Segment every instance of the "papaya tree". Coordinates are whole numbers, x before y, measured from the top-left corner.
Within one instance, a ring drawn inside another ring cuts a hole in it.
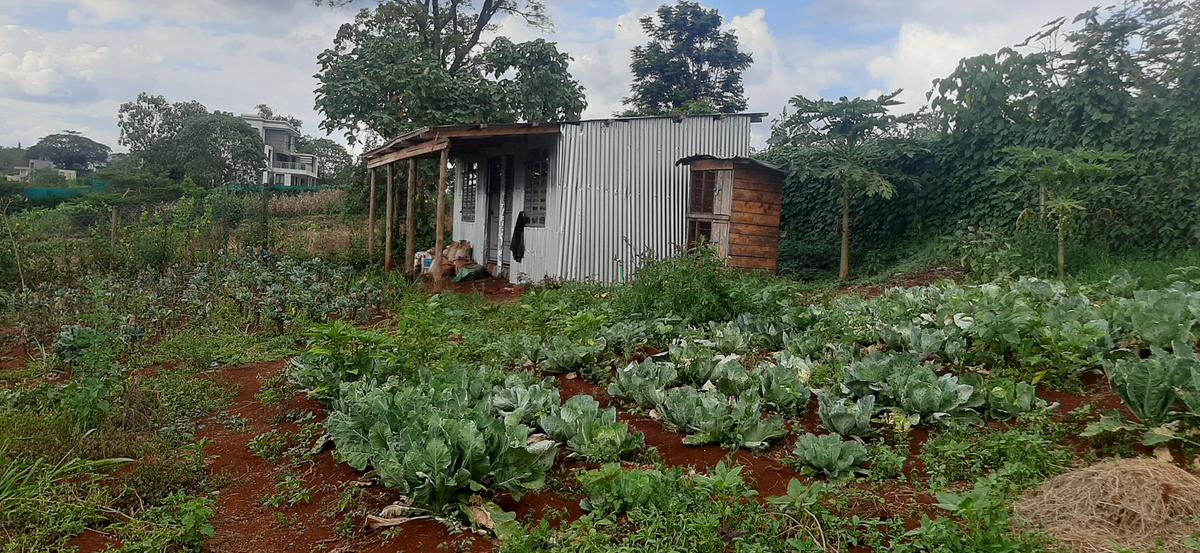
[[[1104,204],[1118,188],[1113,182],[1114,170],[1113,164],[1127,158],[1124,154],[1079,149],[1067,151],[1045,148],[1012,147],[1005,150],[1010,159],[996,169],[995,174],[1000,183],[1015,185],[1019,198],[1024,198],[1027,206],[1018,217],[1018,224],[1035,218],[1046,222],[1054,227],[1057,235],[1057,270],[1060,279],[1065,279],[1067,272],[1067,243],[1070,235],[1077,231],[1083,220],[1090,213],[1112,218],[1112,209]]]
[[[842,97],[836,102],[823,99],[811,99],[798,95],[789,100],[789,112],[775,125],[770,143],[773,159],[786,162],[790,167],[792,179],[811,180],[838,188],[841,217],[839,228],[841,243],[839,277],[846,280],[850,274],[851,225],[854,202],[865,197],[893,198],[896,189],[884,166],[888,160],[895,158],[897,148],[912,147],[912,143],[900,140],[907,127],[915,119],[910,115],[892,115],[888,109],[901,103],[896,98],[901,90],[872,99]]]

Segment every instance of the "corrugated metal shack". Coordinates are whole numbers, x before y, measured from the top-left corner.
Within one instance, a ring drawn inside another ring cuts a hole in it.
[[[773,269],[778,247],[778,217],[782,188],[772,188],[778,170],[749,161],[751,124],[761,122],[765,113],[623,118],[542,124],[464,125],[422,128],[406,134],[364,154],[375,185],[375,171],[386,172],[389,221],[399,209],[392,197],[394,165],[406,160],[411,183],[416,159],[438,157],[445,191],[452,188],[452,238],[472,243],[474,260],[515,282],[551,279],[619,282],[631,276],[643,254],[668,255],[701,235],[717,245],[739,267]],[[693,182],[703,166],[728,159],[729,167],[712,173],[731,182],[727,190],[715,182]],[[747,224],[768,222],[773,213],[774,224],[757,224],[754,244],[730,243],[730,230]],[[706,206],[725,218],[724,225],[709,226],[706,234],[696,227],[697,208]],[[731,185],[744,171],[746,187],[759,183],[754,198],[736,198],[747,191]],[[758,217],[750,222],[732,208],[739,200]],[[523,256],[514,255],[512,243],[518,236],[523,242]],[[708,199],[696,205],[691,200],[696,191]],[[740,246],[753,247],[753,255],[741,255]],[[385,264],[390,267],[390,247],[385,247]],[[407,261],[414,253],[410,239]]]

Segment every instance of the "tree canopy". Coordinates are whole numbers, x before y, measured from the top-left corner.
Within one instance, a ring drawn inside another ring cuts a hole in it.
[[[28,150],[27,155],[30,159],[44,159],[52,162],[61,169],[76,170],[88,170],[106,161],[111,150],[109,146],[102,144],[90,139],[75,131],[64,131],[44,137]]]
[[[340,26],[333,45],[318,56],[319,69],[316,108],[325,117],[320,127],[328,132],[344,131],[347,140],[354,144],[363,130],[382,136],[394,136],[417,126],[480,121],[498,123],[520,120],[576,119],[586,105],[582,88],[567,72],[569,57],[559,52],[553,43],[540,40],[518,44],[501,37],[485,43],[484,32],[496,31],[496,18],[503,15],[518,18],[539,28],[550,25],[539,0],[391,0],[359,12],[353,21]]]
[[[704,8],[695,2],[680,0],[674,5],[661,5],[653,17],[644,17],[639,21],[651,40],[649,44],[633,48],[631,66],[634,78],[630,96],[624,99],[632,114],[655,115],[671,113],[736,112],[745,110],[747,106],[741,75],[753,62],[752,55],[740,51],[737,36],[721,28],[722,18],[717,10]]]
[[[247,122],[230,113],[209,111],[197,101],[170,103],[164,97],[140,93],[136,100],[121,105],[119,111],[120,143],[129,147],[131,164],[141,169],[180,180],[187,178],[202,186],[215,187],[230,183],[259,183],[266,162],[262,139]]]

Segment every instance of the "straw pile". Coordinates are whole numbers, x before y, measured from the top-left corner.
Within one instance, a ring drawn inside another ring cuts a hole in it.
[[[1057,476],[1025,495],[1015,506],[1017,518],[1022,523],[1042,530],[1076,552],[1161,551],[1167,552],[1192,551],[1182,542],[1200,531],[1200,478],[1170,463],[1153,459],[1125,459],[1105,462]]]

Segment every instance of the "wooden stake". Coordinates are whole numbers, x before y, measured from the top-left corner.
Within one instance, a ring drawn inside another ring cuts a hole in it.
[[[369,257],[373,256],[374,243],[376,200],[376,173],[375,169],[370,169],[370,181],[369,202],[367,228],[367,253]]]
[[[406,193],[406,217],[405,222],[406,244],[405,253],[406,273],[413,274],[417,271],[413,265],[416,252],[415,247],[416,171],[416,158],[410,158],[408,165],[408,181]]]
[[[448,149],[442,149],[439,160],[439,174],[437,194],[436,231],[433,269],[435,281],[440,281],[442,277],[442,253],[444,246],[444,232],[445,228],[444,213],[447,179]]]
[[[393,190],[394,186],[393,177],[392,164],[388,164],[386,174],[386,198],[385,231],[384,260],[384,271],[392,271],[393,231],[395,210],[394,207]]]

